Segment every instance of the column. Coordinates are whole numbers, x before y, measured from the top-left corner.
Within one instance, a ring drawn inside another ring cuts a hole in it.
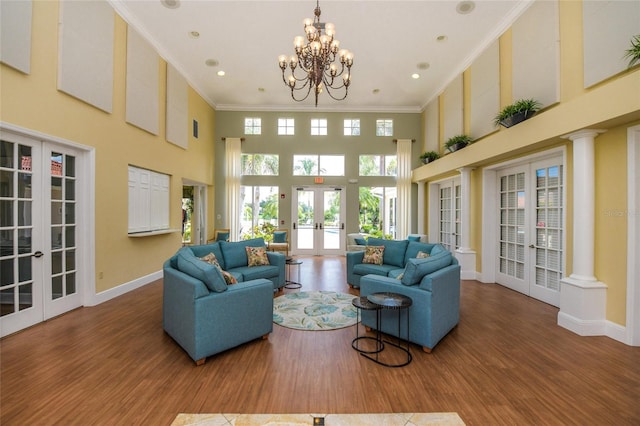
[[[461,279],[476,279],[476,252],[470,248],[470,221],[471,217],[470,206],[470,194],[471,172],[474,168],[466,167],[458,169],[461,175],[461,235],[460,247],[456,250],[455,255],[461,266]]]
[[[426,217],[425,204],[425,183],[426,182],[422,181],[417,182],[418,186],[417,203],[417,234],[427,234],[424,219]]]
[[[595,181],[594,176],[595,166],[594,145],[595,137],[605,131],[592,129],[585,129],[568,135],[562,136],[573,141],[573,249],[572,272],[570,276],[561,280],[560,289],[560,311],[558,315],[558,324],[580,335],[601,335],[605,333],[606,295],[607,286],[603,283],[598,281],[594,274],[595,226]]]

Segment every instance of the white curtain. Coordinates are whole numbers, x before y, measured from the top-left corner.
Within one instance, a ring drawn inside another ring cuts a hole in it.
[[[241,138],[231,138],[227,137],[225,140],[226,168],[226,198],[228,225],[230,230],[230,241],[237,241],[240,228],[240,189],[241,167]]]
[[[412,152],[411,154],[412,143],[412,139],[397,139],[397,194],[396,217],[396,239],[405,239],[410,232],[411,220],[411,162]]]

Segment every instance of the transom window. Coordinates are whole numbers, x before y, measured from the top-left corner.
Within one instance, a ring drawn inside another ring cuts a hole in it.
[[[376,136],[393,136],[393,120],[391,119],[380,119],[376,120]]]
[[[397,176],[397,159],[396,155],[359,155],[359,176]]]
[[[294,166],[293,173],[294,176],[344,176],[344,155],[294,155],[293,162]]]
[[[244,133],[247,135],[260,135],[261,133],[261,118],[251,118],[247,117],[249,118],[245,118],[244,125]]]
[[[242,175],[278,176],[279,172],[279,156],[272,154],[242,154],[241,159],[241,165]]]
[[[294,135],[295,122],[294,118],[279,118],[278,121],[278,135]]]
[[[360,120],[358,119],[345,119],[344,122],[344,135],[347,136],[359,136],[360,134]]]
[[[311,134],[312,136],[323,135],[327,135],[327,119],[311,119]]]

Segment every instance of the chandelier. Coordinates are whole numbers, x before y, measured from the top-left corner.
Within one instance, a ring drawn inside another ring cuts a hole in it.
[[[315,107],[318,103],[318,95],[326,90],[330,97],[336,100],[345,100],[351,80],[350,70],[353,63],[353,54],[345,49],[339,49],[340,42],[334,38],[335,34],[335,24],[320,22],[321,11],[317,0],[317,5],[314,11],[315,19],[305,18],[304,23],[304,30],[307,37],[299,36],[295,37],[294,42],[295,54],[288,58],[284,55],[280,55],[278,59],[284,83],[290,88],[292,97],[296,102],[304,101],[312,91],[315,95]],[[291,68],[289,76],[285,77],[287,67]],[[340,65],[335,64],[337,59]]]

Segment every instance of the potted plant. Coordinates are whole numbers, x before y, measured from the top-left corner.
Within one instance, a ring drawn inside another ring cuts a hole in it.
[[[457,135],[450,138],[445,142],[445,148],[451,152],[454,152],[458,150],[463,148],[473,142],[470,136],[462,134],[463,135]]]
[[[525,120],[532,117],[540,108],[541,104],[537,101],[533,99],[521,99],[511,105],[509,105],[502,109],[496,116],[494,120],[495,125],[501,125],[508,128]]]
[[[420,155],[420,157],[421,161],[425,164],[427,164],[434,161],[439,158],[440,158],[440,155],[435,151],[427,151]]]
[[[625,58],[629,59],[628,69],[632,67],[636,64],[640,62],[640,35],[635,35],[631,40],[631,47],[625,51]]]

